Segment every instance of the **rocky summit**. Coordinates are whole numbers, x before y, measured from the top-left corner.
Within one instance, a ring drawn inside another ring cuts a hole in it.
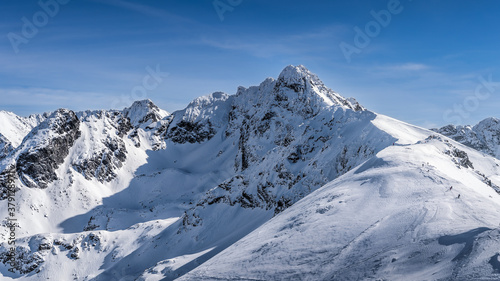
[[[277,79],[267,78],[259,86],[239,87],[234,95],[217,92],[195,99],[185,109],[168,113],[149,100],[138,101],[123,110],[103,110],[76,112],[62,109],[40,115],[20,117],[8,112],[0,112],[0,211],[9,214],[9,198],[15,199],[15,223],[4,218],[0,234],[0,273],[8,280],[40,280],[58,276],[58,280],[408,280],[495,280],[500,278],[499,242],[500,174],[498,119],[490,118],[473,127],[449,126],[433,131],[417,127],[368,110],[352,98],[346,98],[330,89],[304,66],[286,66]],[[15,195],[7,186],[8,179],[14,179]]]

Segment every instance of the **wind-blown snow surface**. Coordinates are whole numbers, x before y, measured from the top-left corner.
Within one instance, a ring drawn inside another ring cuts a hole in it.
[[[42,122],[47,116],[45,115],[31,115],[26,118],[17,116],[13,113],[4,111],[0,111],[0,159],[5,157],[7,155],[16,147],[20,145],[23,139],[31,130]]]
[[[388,147],[361,165],[311,194],[179,280],[496,280],[500,278],[498,252],[500,245],[499,217],[500,203],[498,194],[484,182],[484,178],[478,171],[498,179],[500,161],[477,152],[439,136],[428,137],[431,133],[379,115],[372,123],[398,138],[396,145]],[[455,149],[465,151],[476,169],[467,168],[455,162],[446,152]]]
[[[11,145],[0,161],[0,184],[9,173],[16,178],[17,193],[16,264],[14,273],[9,272],[6,241],[9,233],[4,220],[0,235],[0,272],[6,280],[172,280],[187,273],[183,279],[244,278],[282,279],[296,277],[316,279],[323,277],[349,278],[352,274],[385,276],[373,266],[342,268],[357,257],[362,261],[370,261],[378,253],[385,258],[392,248],[384,244],[388,239],[400,246],[392,264],[400,270],[418,268],[412,263],[403,263],[405,251],[426,253],[425,238],[438,243],[445,253],[438,257],[444,265],[438,276],[452,277],[463,263],[451,260],[462,247],[459,234],[477,228],[478,235],[495,235],[481,227],[492,229],[499,223],[496,219],[500,174],[496,159],[482,155],[442,136],[429,138],[434,133],[366,110],[353,99],[347,99],[325,87],[319,78],[302,66],[287,66],[277,79],[268,78],[258,86],[240,87],[234,96],[218,92],[196,99],[183,110],[167,113],[149,101],[139,101],[124,110],[74,112],[63,109],[43,115],[23,137],[19,145]],[[251,247],[264,244],[254,235],[262,230],[270,235],[287,234],[291,240],[289,252],[286,244],[253,253]],[[484,250],[486,261],[475,259],[484,277],[498,269],[499,262]],[[316,268],[326,254],[345,247],[338,259],[332,257],[327,266]],[[467,249],[460,260],[470,260],[479,248],[466,242]],[[421,219],[424,207],[431,211],[440,210],[435,221]],[[6,191],[0,190],[0,214],[7,211]],[[422,263],[429,272],[440,266]],[[287,218],[294,211],[298,224]],[[454,199],[459,191],[462,195],[460,201]],[[450,209],[456,201],[460,209]],[[250,256],[235,256],[238,251]],[[409,254],[425,259],[426,255]],[[325,203],[324,195],[333,201]],[[232,267],[242,269],[235,274]],[[455,187],[446,193],[449,184]]]
[[[28,117],[20,117],[10,112],[0,111],[0,134],[10,141],[15,148],[21,143],[23,138],[35,127],[43,121],[46,117],[46,115],[31,115]]]

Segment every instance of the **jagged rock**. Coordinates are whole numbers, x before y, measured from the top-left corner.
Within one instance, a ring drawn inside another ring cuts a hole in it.
[[[302,65],[294,66],[289,65],[283,70],[279,76],[274,86],[275,100],[279,105],[297,114],[300,114],[307,118],[314,116],[319,112],[319,107],[323,104],[330,106],[335,104],[344,106],[355,111],[359,111],[364,110],[354,98],[348,99],[344,98],[325,86],[318,76],[312,73]],[[320,95],[312,95],[308,92],[315,92]]]
[[[171,119],[169,121],[168,128],[165,134],[166,139],[171,140],[172,142],[181,144],[188,143],[202,143],[207,141],[214,137],[220,129],[226,125],[228,114],[228,107],[230,104],[229,95],[221,92],[216,92],[209,95],[195,99],[183,110],[174,112]]]
[[[500,187],[492,182],[486,175],[478,171],[475,171],[480,177],[483,182],[492,188],[498,193],[500,194]]]
[[[8,154],[14,150],[14,148],[9,140],[6,138],[1,134],[0,135],[0,159],[5,158]]]
[[[79,259],[80,252],[80,248],[79,247],[75,247],[70,251],[69,256],[73,259]]]
[[[159,121],[169,115],[169,113],[161,109],[150,100],[148,98],[147,100],[137,101],[133,103],[131,107],[123,109],[123,113],[124,117],[129,119],[131,124],[135,127],[138,127],[142,125],[148,125]]]
[[[35,114],[25,117],[18,116],[13,113],[0,110],[0,119],[2,120],[2,124],[0,127],[0,134],[4,137],[7,142],[11,144],[13,148],[17,148],[22,142],[24,137],[34,128],[44,121],[44,120],[50,116],[50,113],[39,114]]]
[[[101,182],[108,182],[112,180],[116,177],[116,173],[114,171],[122,167],[122,163],[126,160],[126,155],[127,151],[123,139],[108,137],[103,142],[105,148],[104,148],[89,159],[85,159],[78,163],[73,165],[76,171],[82,173],[88,180],[95,178]]]
[[[114,111],[88,111],[81,114],[82,123],[90,129],[95,130],[91,124],[97,123],[102,127],[102,131],[95,134],[84,136],[91,138],[90,147],[87,148],[88,151],[81,152],[80,157],[72,161],[72,165],[75,170],[83,175],[87,180],[96,179],[100,182],[109,182],[116,178],[116,171],[120,169],[127,158],[127,151],[124,139],[128,134],[128,138],[132,138],[136,129],[129,134],[133,127],[130,122],[129,118],[123,116],[122,112]],[[139,139],[136,144],[140,144]]]
[[[470,160],[466,152],[458,149],[456,148],[455,148],[452,150],[444,152],[452,157],[454,157],[453,159],[457,164],[457,165],[461,166],[465,168],[469,168],[474,169],[473,163]]]
[[[15,255],[14,259],[12,259],[9,251],[4,251],[0,252],[0,261],[4,264],[8,265],[20,274],[27,274],[32,272],[38,268],[44,263],[44,259],[41,254],[37,251],[33,252],[28,248],[16,246],[14,251]],[[16,262],[11,263],[12,260],[15,260]]]
[[[13,196],[19,189],[19,188],[15,186],[15,181],[17,178],[16,170],[14,166],[10,166],[2,171],[1,173],[0,171],[0,200],[4,200],[8,198],[9,196]]]
[[[123,138],[133,127],[131,123],[129,118],[124,118],[120,116],[118,119],[117,123],[118,125],[116,129],[117,129],[117,133],[119,137]],[[116,116],[116,113],[115,114]]]
[[[226,138],[235,137],[238,150],[234,163],[234,168],[239,174],[239,179],[235,177],[207,193],[206,197],[198,202],[196,208],[216,204],[225,204],[247,208],[273,209],[276,215],[304,196],[337,176],[345,173],[371,156],[376,152],[376,144],[360,144],[353,149],[346,149],[353,146],[352,141],[347,141],[341,146],[345,149],[338,151],[338,157],[320,165],[313,159],[327,150],[337,150],[337,146],[342,143],[342,135],[336,133],[353,120],[371,119],[373,115],[367,112],[353,100],[346,99],[326,88],[318,78],[302,66],[289,66],[282,72],[277,80],[267,79],[257,87],[244,88],[240,87],[228,110],[228,124],[224,134]],[[291,166],[300,162],[304,164],[308,172],[299,171]],[[200,225],[201,215],[195,218],[187,215],[186,223],[196,221],[196,225]],[[244,180],[247,176],[260,175],[254,181]],[[338,168],[323,170],[322,167],[338,167]],[[297,124],[303,124],[302,128],[297,128]],[[189,213],[196,214],[196,209]]]
[[[96,229],[101,226],[94,223],[95,219],[95,217],[91,216],[87,224],[83,229],[83,231],[90,231]]]
[[[174,126],[170,128],[168,132],[166,137],[176,143],[183,144],[187,142],[192,143],[201,143],[212,138],[216,133],[216,132],[209,120],[205,123],[199,122],[194,123],[182,120]]]
[[[60,224],[66,231],[55,239],[48,237],[29,244],[32,260],[45,259],[50,255],[63,255],[56,258],[67,259],[69,267],[87,263],[89,258],[103,259],[88,264],[95,267],[96,281],[113,279],[114,269],[121,270],[117,275],[130,275],[139,280],[138,272],[130,272],[129,263],[141,260],[149,268],[151,260],[142,258],[147,254],[159,259],[158,263],[173,268],[178,256],[188,257],[216,246],[215,250],[181,266],[183,270],[232,243],[230,239],[239,239],[272,217],[281,213],[332,180],[348,173],[394,143],[396,134],[383,126],[399,126],[409,131],[411,140],[428,134],[396,121],[386,122],[384,118],[365,110],[352,99],[346,99],[326,88],[318,78],[302,66],[286,68],[277,80],[270,78],[257,87],[239,88],[236,95],[230,96],[219,92],[195,100],[186,109],[163,116],[151,101],[138,102],[123,111],[109,110],[78,112],[80,136],[70,147],[71,158],[61,152],[57,164],[65,158],[64,165],[54,176],[61,178],[53,188],[43,191],[23,188],[22,207],[30,211],[42,229],[54,229],[47,221],[62,217],[67,220]],[[378,178],[360,178],[358,169],[343,179],[350,184],[351,175],[366,184],[356,194],[328,196],[328,206],[315,206],[310,213],[326,215],[336,208],[341,209],[346,200],[353,200],[364,192],[374,192],[375,198],[386,200],[386,191],[368,187]],[[28,136],[23,146],[13,149],[1,163],[3,168],[16,163],[12,157],[44,148],[61,136],[55,127],[44,135],[36,133],[38,129]],[[425,146],[426,142],[449,142],[440,146],[439,155],[447,149],[451,160],[462,168],[464,173],[476,172],[471,159],[476,163],[477,155],[456,148],[444,137],[436,134],[419,143]],[[387,162],[368,163],[369,170],[379,164],[389,166],[412,161],[387,158]],[[474,176],[495,189],[495,177],[478,173]],[[32,195],[45,191],[51,200],[49,208]],[[0,184],[7,172],[19,176],[14,165],[0,172]],[[392,149],[410,152],[415,146],[411,144],[397,145]],[[71,210],[71,219],[55,213],[60,209]],[[45,165],[44,158],[35,158],[32,165]],[[435,172],[430,167],[418,171],[426,175]],[[19,230],[29,232],[31,225],[25,223]],[[38,181],[47,182],[54,179],[48,176]],[[171,224],[172,216],[182,218]],[[31,269],[30,260],[26,258],[26,267]],[[148,272],[167,272],[160,268]],[[410,163],[409,173],[416,171]],[[435,178],[434,185],[444,179]],[[392,192],[407,192],[400,188]],[[87,234],[80,231],[99,231]],[[69,135],[65,128],[61,134]],[[55,122],[49,117],[46,123]],[[116,180],[117,174],[125,176]],[[29,240],[24,236],[20,242]],[[126,239],[126,246],[120,245]],[[27,176],[22,181],[31,179]]]
[[[460,143],[500,159],[500,120],[496,118],[488,118],[483,120],[474,126],[468,126],[470,125],[462,126],[448,125],[438,129],[431,129],[434,131],[449,137]]]
[[[79,129],[80,122],[75,113],[69,110],[61,109],[52,114],[51,116],[32,131],[26,141],[21,145],[24,148],[18,157],[16,167],[19,177],[26,186],[40,188],[45,188],[53,181],[57,180],[57,176],[55,172],[59,165],[63,163],[65,158],[68,154],[70,149],[81,133]],[[41,141],[31,142],[41,137]]]

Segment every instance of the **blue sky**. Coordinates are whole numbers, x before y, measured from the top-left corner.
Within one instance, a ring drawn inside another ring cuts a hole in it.
[[[346,97],[353,97],[370,110],[425,127],[433,127],[448,124],[473,124],[489,116],[499,117],[500,95],[500,54],[500,1],[424,1],[420,0],[336,1],[203,0],[197,1],[69,0],[40,0],[49,7],[46,12],[38,1],[2,0],[0,32],[4,35],[0,41],[0,109],[14,112],[20,115],[50,111],[63,107],[75,110],[121,108],[129,105],[135,99],[149,98],[162,108],[171,111],[181,109],[196,97],[218,91],[234,94],[238,86],[256,86],[267,77],[276,77],[287,64],[303,64],[322,79],[327,86]],[[351,46],[348,60],[341,46]],[[26,26],[32,24],[36,31]],[[160,72],[150,78],[152,72]]]

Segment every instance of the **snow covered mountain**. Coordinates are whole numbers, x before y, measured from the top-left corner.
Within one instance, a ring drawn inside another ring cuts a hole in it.
[[[48,115],[32,115],[26,118],[17,116],[13,113],[4,111],[0,111],[0,158],[4,157],[11,151],[16,147],[19,146],[23,139],[30,131],[44,120]]]
[[[287,66],[276,79],[268,78],[258,86],[239,88],[234,96],[219,92],[193,100],[185,109],[171,113],[165,112],[148,100],[136,102],[127,109],[77,112],[63,109],[26,119],[7,113],[7,121],[15,131],[0,128],[5,140],[4,156],[0,158],[0,212],[7,215],[9,192],[5,186],[8,178],[15,178],[15,263],[9,264],[11,228],[7,219],[3,219],[0,235],[0,272],[6,280],[174,280],[282,280],[299,279],[310,280],[401,279],[406,274],[416,280],[477,277],[496,278],[500,275],[495,228],[499,225],[500,160],[485,155],[443,136],[366,110],[353,99],[347,99],[327,88],[318,77],[302,66]]]
[[[500,158],[500,120],[492,117],[493,118],[488,118],[480,122],[474,126],[460,126],[450,125],[437,129],[433,129],[433,130],[451,138],[470,147],[488,154],[497,158]]]
[[[369,160],[324,186],[295,204],[213,258],[178,280],[496,280],[500,278],[498,253],[500,233],[499,200],[498,190],[500,161],[458,144],[446,138],[379,115],[372,123],[398,139],[395,145],[382,150]]]

